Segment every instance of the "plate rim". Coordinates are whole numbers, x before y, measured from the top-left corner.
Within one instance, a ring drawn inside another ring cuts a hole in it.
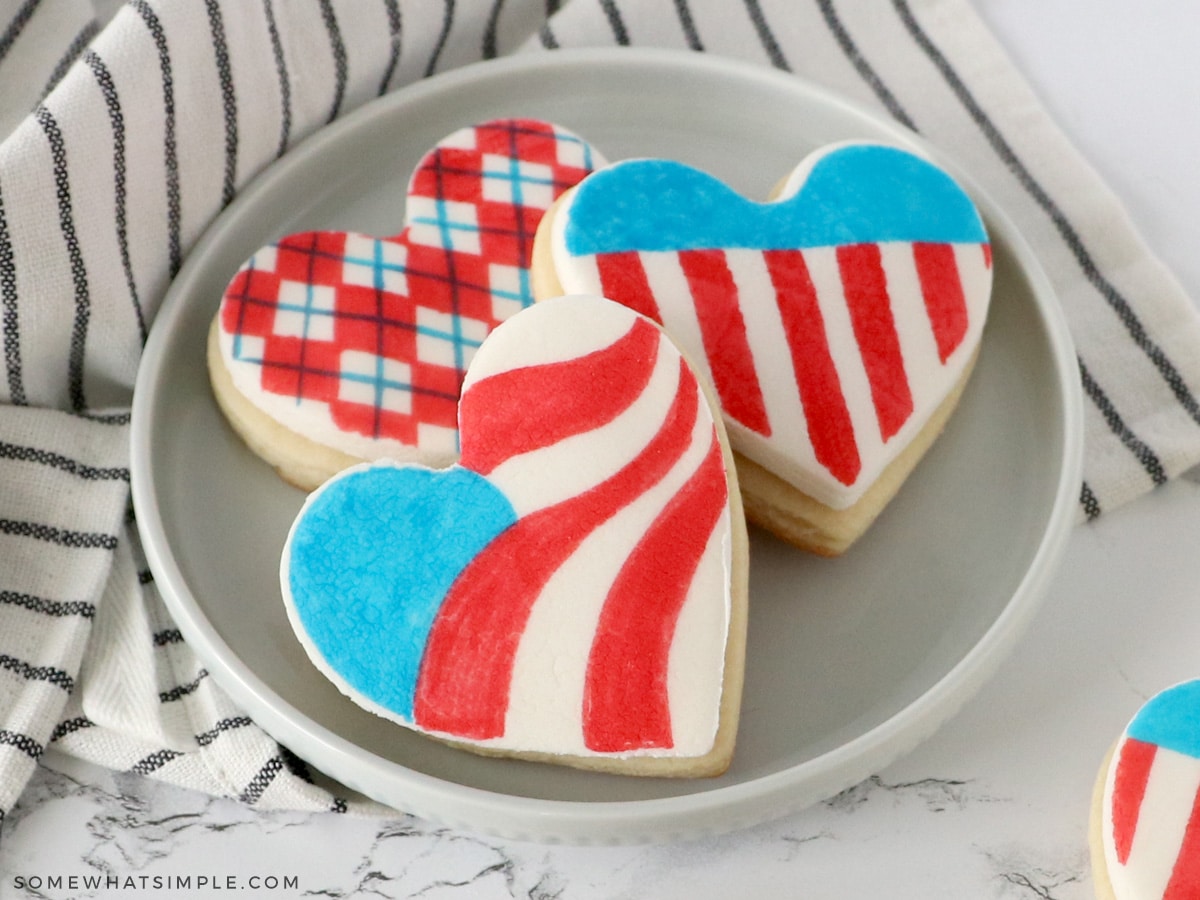
[[[226,692],[268,733],[306,757],[314,746],[324,751],[314,765],[349,788],[416,815],[451,826],[513,839],[584,844],[663,841],[728,831],[772,819],[833,795],[911,751],[953,716],[999,666],[1035,614],[1076,522],[1075,506],[1082,478],[1083,404],[1073,341],[1052,285],[1026,240],[1001,208],[943,151],[857,102],[796,75],[732,59],[679,50],[625,47],[558,50],[477,62],[428,78],[376,99],[306,137],[251,180],[196,240],[164,296],[147,339],[135,384],[131,413],[131,490],[146,558],[164,601],[194,652]],[[221,638],[189,588],[170,551],[154,484],[151,439],[153,382],[166,364],[167,326],[179,318],[190,282],[197,278],[210,246],[220,238],[224,226],[309,156],[362,126],[384,108],[414,105],[432,95],[457,92],[480,80],[562,69],[613,65],[695,69],[805,94],[814,102],[848,113],[935,160],[963,183],[985,215],[990,230],[1000,235],[1029,286],[1058,379],[1055,386],[1064,417],[1055,496],[1038,547],[1010,598],[976,643],[924,693],[857,737],[802,763],[746,781],[677,796],[615,801],[566,800],[524,797],[445,780],[381,758],[319,724],[277,695]],[[403,796],[381,798],[372,780],[396,781]],[[851,771],[833,755],[849,754],[858,765]]]

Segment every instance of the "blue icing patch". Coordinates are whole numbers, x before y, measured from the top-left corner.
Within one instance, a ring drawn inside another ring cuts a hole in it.
[[[1200,681],[1194,680],[1169,688],[1151,699],[1138,713],[1128,727],[1127,732],[1130,737],[1175,751],[1200,760]]]
[[[487,544],[517,519],[508,498],[481,475],[457,466],[439,472],[418,466],[376,464],[332,481],[312,500],[293,528],[288,579],[295,607],[308,636],[331,667],[362,695],[411,721],[416,683],[425,644],[443,599],[460,572]]]
[[[984,242],[988,237],[974,204],[951,177],[939,168],[904,150],[876,144],[853,144],[833,150],[818,161],[797,194],[777,202],[761,203],[746,199],[711,175],[677,162],[653,159],[626,161],[592,174],[577,188],[565,234],[568,252],[577,256],[629,250],[662,251],[715,248],[796,249],[889,241]]]

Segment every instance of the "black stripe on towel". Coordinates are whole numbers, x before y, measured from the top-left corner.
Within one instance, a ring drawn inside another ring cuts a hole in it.
[[[178,628],[169,628],[155,633],[152,638],[153,645],[156,647],[162,647],[175,644],[180,644],[185,641],[181,632]]]
[[[859,75],[889,112],[896,120],[913,131],[917,130],[911,118],[903,108],[895,96],[864,57],[843,24],[834,7],[833,0],[818,0],[818,4],[825,23],[844,54]]]
[[[215,0],[205,0],[221,92],[225,133],[224,140],[224,175],[221,206],[225,207],[233,200],[235,193],[238,143],[237,104],[223,19],[219,3]]]
[[[499,18],[505,0],[492,0],[492,5],[485,26],[481,48],[482,59],[494,59],[497,55],[497,37]]]
[[[340,113],[345,94],[348,77],[348,67],[346,47],[330,0],[321,0],[320,5],[322,17],[328,36],[335,67],[335,76],[334,97],[327,122],[333,122]]]
[[[242,802],[252,805],[258,801],[280,771],[284,770],[284,762],[280,756],[275,756],[268,760],[238,797]]]
[[[125,125],[119,98],[111,75],[103,61],[94,51],[88,50],[84,57],[100,88],[108,110],[114,143],[113,167],[114,171],[114,219],[118,247],[127,288],[133,305],[141,341],[144,345],[147,336],[147,325],[133,274],[128,242],[126,207],[127,188],[125,154]]]
[[[137,762],[129,770],[132,774],[148,775],[159,769],[166,764],[182,755],[179,751],[164,749],[150,754]]]
[[[289,772],[294,776],[309,784],[315,784],[312,772],[307,763],[290,750],[282,745],[278,745],[280,756]]]
[[[160,702],[164,703],[175,702],[196,691],[202,682],[208,675],[207,670],[201,669],[195,679],[191,682],[185,685],[178,685],[170,690],[164,692],[160,692],[159,697]]]
[[[289,75],[271,0],[263,0],[263,6],[270,38],[280,93],[280,138],[276,153],[277,158],[282,156],[288,148],[290,140],[291,122],[291,96]]]
[[[700,52],[705,49],[701,40],[687,0],[674,0],[676,12],[689,49]]]
[[[10,404],[26,406],[27,402],[24,392],[20,352],[18,300],[17,296],[15,259],[9,234],[2,193],[0,193],[0,305],[3,309],[2,322],[5,364]]]
[[[1134,434],[1121,417],[1106,394],[1092,376],[1084,362],[1080,360],[1079,365],[1084,393],[1093,403],[1100,412],[1111,431],[1138,461],[1156,486],[1167,481],[1167,476],[1158,457],[1153,450]]]
[[[1090,486],[1085,479],[1081,487],[1080,502],[1084,513],[1088,521],[1094,520],[1100,516],[1102,511],[1101,507]]]
[[[0,534],[27,537],[75,549],[94,549],[115,550],[118,540],[116,536],[101,533],[85,532],[63,529],[48,525],[19,520],[0,519]]]
[[[50,145],[53,167],[60,230],[67,250],[73,282],[75,307],[68,363],[68,389],[72,409],[78,412],[86,409],[83,383],[85,367],[84,362],[90,313],[90,296],[86,269],[75,228],[65,143],[57,121],[45,106],[39,105],[34,113]]]
[[[614,0],[599,0],[600,4],[613,35],[615,43],[620,46],[628,46],[630,42],[629,34],[619,10]]]
[[[4,59],[15,44],[21,33],[32,18],[40,4],[40,0],[27,0],[9,22],[0,36],[0,62]]]
[[[44,752],[43,746],[37,741],[28,735],[6,729],[0,729],[0,746],[11,746],[25,753],[30,759],[38,760]]]
[[[388,88],[400,61],[402,45],[402,20],[401,11],[398,0],[384,0],[389,24],[390,50],[388,63],[380,83],[378,93],[382,95],[387,92]]]
[[[166,174],[167,225],[170,268],[169,275],[174,278],[182,264],[181,231],[182,209],[176,135],[176,116],[172,65],[165,33],[158,18],[146,0],[130,0],[130,5],[142,18],[154,41],[159,59],[164,108],[163,137],[164,162]]]
[[[41,95],[44,98],[54,89],[87,46],[100,30],[99,24],[94,20],[85,25],[71,42],[55,67]]]
[[[63,471],[87,481],[130,481],[130,472],[128,468],[118,467],[101,468],[87,465],[57,453],[32,447],[23,446],[0,441],[0,459],[34,463]]]
[[[195,736],[199,746],[204,747],[213,743],[220,735],[232,730],[252,725],[252,720],[244,715],[220,720],[211,730]]]
[[[0,670],[14,673],[26,681],[36,681],[50,684],[63,690],[69,694],[74,689],[74,681],[71,675],[64,670],[56,667],[46,666],[34,666],[27,662],[17,659],[6,654],[0,654]]]
[[[743,0],[746,11],[750,18],[760,42],[769,60],[774,67],[787,71],[791,71],[780,46],[762,11],[759,0]]]
[[[61,617],[76,616],[89,620],[94,618],[96,610],[94,604],[84,601],[56,601],[26,593],[0,589],[0,604],[21,607],[33,612],[52,617]]]
[[[61,722],[56,726],[50,737],[50,743],[56,742],[69,735],[81,730],[93,727],[95,723],[85,716],[81,715]]]
[[[554,35],[548,19],[556,14],[561,6],[562,0],[546,0],[545,7],[545,12],[546,20],[540,28],[538,34],[539,39],[542,45],[547,49],[558,49],[559,45]]]
[[[455,14],[455,0],[443,0],[443,20],[441,30],[426,67],[424,74],[428,77],[436,72],[439,60],[447,42],[453,26]]]
[[[131,418],[131,413],[127,411],[123,412],[114,412],[98,413],[85,411],[78,414],[81,419],[98,424],[122,426],[130,424]]]

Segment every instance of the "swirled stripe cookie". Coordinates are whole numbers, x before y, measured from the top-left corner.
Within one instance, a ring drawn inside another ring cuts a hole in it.
[[[459,411],[463,453],[458,464],[442,470],[383,462],[347,470],[312,494],[294,524],[283,558],[281,580],[292,623],[314,663],[357,703],[402,725],[478,750],[632,774],[703,775],[722,771],[730,761],[740,693],[745,621],[746,532],[723,429],[691,367],[656,324],[618,304],[596,297],[570,297],[535,305],[508,320],[486,339],[468,370]]]

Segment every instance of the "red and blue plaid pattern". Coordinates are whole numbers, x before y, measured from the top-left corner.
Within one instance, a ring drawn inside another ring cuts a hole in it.
[[[529,271],[535,230],[548,205],[600,163],[596,152],[577,136],[557,126],[529,119],[491,121],[455,132],[432,149],[420,162],[409,183],[405,230],[396,236],[380,238],[349,232],[309,232],[290,235],[256,253],[236,274],[224,293],[220,326],[232,338],[226,365],[258,370],[253,382],[264,393],[295,399],[297,407],[326,406],[332,430],[434,450],[456,449],[457,401],[466,366],[484,337],[501,322],[533,301]],[[325,435],[306,435],[326,443]]]

